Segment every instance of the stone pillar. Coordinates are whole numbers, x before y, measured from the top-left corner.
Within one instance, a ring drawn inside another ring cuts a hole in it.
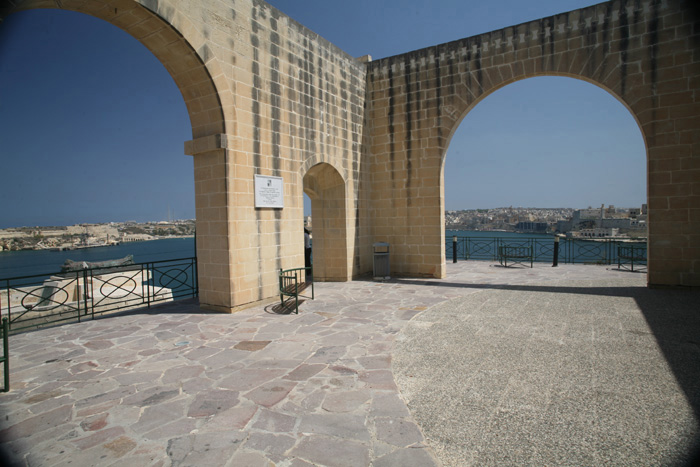
[[[217,134],[185,142],[185,153],[194,156],[195,198],[197,238],[197,261],[200,307],[212,310],[230,312],[234,304],[231,269],[231,250],[229,230],[228,187],[227,177],[228,169],[228,135]]]

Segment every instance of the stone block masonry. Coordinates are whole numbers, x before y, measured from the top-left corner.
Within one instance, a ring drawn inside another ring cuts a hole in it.
[[[367,96],[369,149],[371,156],[371,207],[374,237],[393,244],[392,271],[413,275],[444,276],[444,203],[443,166],[450,139],[466,114],[492,92],[515,81],[536,76],[564,76],[581,79],[605,89],[625,105],[640,126],[647,147],[649,212],[649,284],[700,286],[699,234],[700,156],[700,51],[697,9],[689,2],[671,0],[667,1],[614,1],[369,63]],[[680,250],[679,258],[668,259],[664,253],[669,246]]]
[[[598,85],[622,102],[638,122],[647,147],[649,225],[649,284],[664,286],[700,286],[700,51],[697,9],[687,0],[613,1],[381,60],[355,59],[263,1],[109,0],[20,0],[0,9],[0,18],[22,9],[58,7],[90,14],[120,27],[144,44],[165,66],[182,93],[192,123],[192,140],[185,143],[185,152],[194,157],[200,299],[204,308],[229,311],[276,296],[278,269],[303,266],[303,192],[312,199],[317,280],[345,281],[372,270],[372,243],[378,241],[390,242],[392,275],[445,277],[443,161],[452,135],[466,114],[491,92],[520,79],[549,75],[573,77]],[[284,188],[284,209],[254,208],[254,178],[255,174],[282,177]]]

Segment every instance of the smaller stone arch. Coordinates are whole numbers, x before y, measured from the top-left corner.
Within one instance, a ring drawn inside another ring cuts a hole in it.
[[[347,206],[348,200],[346,179],[337,168],[327,162],[319,162],[308,169],[303,177],[303,190],[311,198],[312,208],[313,264],[313,276],[316,281],[347,281],[352,279],[352,258],[349,249],[347,218]]]
[[[339,174],[345,183],[349,178],[347,172],[345,168],[332,163],[327,160],[328,159],[318,154],[314,154],[305,160],[301,165],[298,171],[300,180],[303,180],[305,176],[309,171],[313,167],[320,164],[325,163],[333,167]]]

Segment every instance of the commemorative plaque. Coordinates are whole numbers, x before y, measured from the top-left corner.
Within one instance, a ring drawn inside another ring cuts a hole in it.
[[[283,208],[283,179],[280,177],[257,175],[255,175],[255,208]]]

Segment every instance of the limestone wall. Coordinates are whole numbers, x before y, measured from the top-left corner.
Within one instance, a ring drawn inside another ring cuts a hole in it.
[[[18,0],[0,8],[0,18],[26,8],[65,8],[96,16],[128,32],[150,50],[166,67],[182,94],[190,116],[193,139],[185,143],[185,152],[194,157],[200,302],[204,307],[227,311],[277,295],[277,270],[303,266],[303,191],[312,198],[317,279],[342,281],[372,270],[372,242],[390,242],[392,274],[445,277],[443,163],[448,144],[461,119],[482,99],[508,83],[534,76],[557,75],[583,79],[607,90],[628,108],[640,126],[648,149],[649,281],[655,285],[700,285],[700,53],[696,9],[686,0],[615,1],[364,64],[260,0],[219,1],[215,0]],[[254,178],[255,174],[282,177],[284,184],[284,209],[254,208]]]
[[[225,135],[196,139],[186,145],[186,152],[194,155],[197,205],[198,250],[202,264],[213,266],[200,275],[200,290],[210,291],[215,298],[207,300],[207,292],[202,292],[202,301],[213,304],[230,301],[234,307],[277,295],[277,270],[303,266],[303,177],[315,164],[326,163],[341,175],[343,196],[335,202],[342,204],[332,211],[314,212],[314,225],[341,222],[348,227],[328,238],[325,258],[332,258],[338,272],[327,279],[346,280],[363,271],[362,248],[367,249],[367,214],[358,195],[364,162],[361,156],[366,68],[363,64],[264,2],[238,1],[228,10],[222,10],[219,2],[204,3],[195,9],[187,2],[177,3],[177,8],[189,9],[187,16],[208,39],[204,60],[218,60],[229,89],[219,90],[232,109]],[[284,209],[255,209],[254,204],[254,174],[277,176],[284,178]],[[223,204],[229,207],[225,210],[215,208]]]
[[[569,76],[598,85],[621,101],[640,125],[648,151],[649,259],[649,283],[655,285],[700,285],[700,94],[700,54],[696,9],[688,1],[670,0],[666,1],[615,1],[372,62],[368,74],[368,130],[372,169],[372,222],[376,238],[392,243],[392,268],[396,273],[444,276],[444,192],[442,168],[450,138],[465,115],[481,100],[499,88],[522,78],[547,75]],[[496,185],[498,174],[492,174]]]

